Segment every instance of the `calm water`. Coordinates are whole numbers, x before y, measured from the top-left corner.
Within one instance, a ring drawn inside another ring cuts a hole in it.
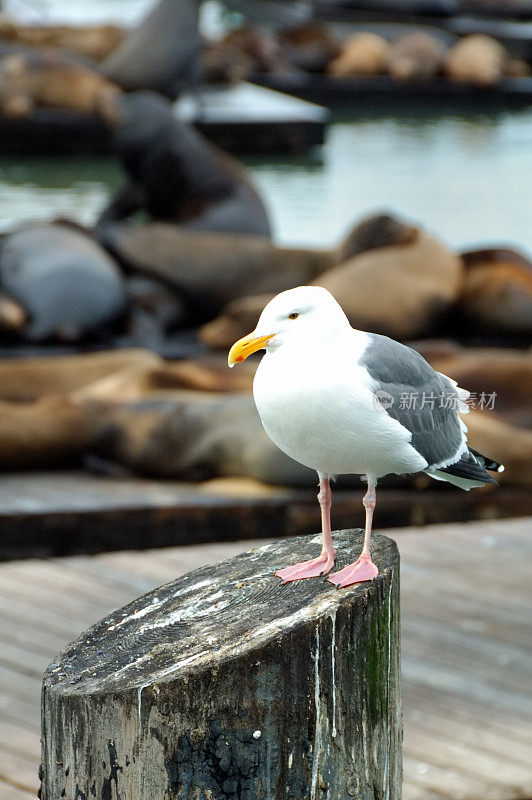
[[[532,252],[532,219],[530,197],[532,182],[532,110],[464,116],[425,116],[421,114],[339,121],[330,126],[325,147],[300,159],[248,160],[248,165],[268,204],[278,242],[328,245],[336,241],[353,221],[376,209],[388,209],[432,229],[451,245],[462,247],[482,243],[504,242]],[[3,231],[26,219],[45,219],[65,213],[87,224],[93,222],[111,192],[122,182],[120,167],[111,160],[0,159],[0,227]],[[85,21],[118,20],[133,25],[151,5],[150,0],[71,0],[67,5],[61,0],[4,0],[4,11],[20,19]],[[216,4],[207,3],[206,24],[216,24]]]
[[[278,242],[327,245],[337,240],[354,220],[376,209],[390,209],[438,233],[450,244],[460,247],[483,243],[505,242],[532,252],[532,220],[530,194],[532,183],[532,110],[490,117],[393,119],[386,118],[334,123],[329,128],[326,145],[305,158],[249,161],[248,166],[268,205]],[[120,167],[111,159],[34,159],[0,160],[0,229],[5,230],[26,219],[47,219],[55,215],[67,215],[91,225],[111,192],[123,182]]]

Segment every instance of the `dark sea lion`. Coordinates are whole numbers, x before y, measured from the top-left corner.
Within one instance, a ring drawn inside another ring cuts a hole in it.
[[[68,25],[56,25],[20,24],[4,17],[0,17],[0,39],[21,44],[29,47],[56,48],[81,55],[94,60],[99,61],[110,55],[124,40],[126,33],[124,29],[116,25],[109,24],[72,26]]]
[[[203,46],[200,59],[202,79],[208,83],[217,83],[236,82],[240,80],[246,80],[256,72],[274,72],[289,71],[290,63],[282,57],[278,41],[273,34],[249,25],[245,25],[229,31],[225,36],[220,39],[206,41]]]
[[[116,118],[115,104],[120,91],[116,86],[89,67],[82,64],[72,56],[54,50],[34,50],[36,51],[6,56],[0,63],[0,108],[7,116],[18,117],[26,116],[36,107],[63,109],[83,114],[98,114],[109,123]]]
[[[265,433],[257,414],[251,393],[224,394],[184,391],[175,391],[166,398],[148,398],[134,402],[117,404],[93,401],[85,403],[99,419],[98,430],[91,447],[91,452],[127,467],[139,474],[161,477],[197,481],[223,476],[243,476],[273,484],[299,486],[315,486],[315,478],[311,471],[291,459],[272,444]]]
[[[278,35],[278,39],[282,54],[293,67],[311,73],[323,73],[328,63],[338,56],[340,51],[340,45],[337,39],[325,24],[312,20],[300,25],[281,30]]]
[[[262,201],[251,183],[243,166],[235,159],[211,144],[192,127],[176,118],[171,104],[164,98],[152,93],[135,93],[121,97],[118,106],[119,117],[114,127],[114,140],[116,151],[130,179],[129,183],[116,195],[100,217],[99,224],[125,219],[136,211],[145,210],[153,219],[175,223],[190,229],[227,232],[238,232],[269,236],[271,231],[267,213]]]
[[[196,0],[160,0],[125,40],[101,65],[102,73],[110,80],[116,83],[126,91],[153,90],[174,99],[184,90],[196,84],[198,79],[198,66],[197,59],[200,48],[200,40],[198,24],[199,4]]]
[[[254,293],[275,293],[298,284],[306,283],[324,271],[359,252],[368,236],[361,236],[357,226],[350,231],[337,246],[329,249],[277,247],[270,240],[263,236],[210,232],[199,232],[160,222],[145,223],[109,223],[99,226],[96,232],[98,239],[119,261],[127,271],[157,278],[175,290],[190,309],[191,319],[198,322],[210,319],[228,302],[234,298]]]
[[[177,293],[159,280],[143,276],[131,276],[126,279],[128,297],[127,336],[133,341],[144,347],[157,347],[161,344],[168,333],[185,326],[189,318],[185,302],[179,297]]]
[[[411,244],[415,242],[420,234],[417,226],[408,223],[388,212],[383,211],[369,215],[358,222],[350,232],[343,243],[344,252],[340,262],[369,250],[395,245]]]
[[[36,224],[10,234],[3,238],[0,248],[0,286],[3,292],[21,306],[27,314],[27,322],[19,332],[23,338],[34,342],[55,338],[65,341],[77,341],[88,333],[96,333],[100,327],[117,319],[125,311],[126,297],[124,281],[116,264],[106,251],[93,239],[69,227],[51,224]]]

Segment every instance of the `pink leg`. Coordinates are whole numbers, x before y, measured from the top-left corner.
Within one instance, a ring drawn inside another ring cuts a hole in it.
[[[372,526],[373,513],[376,502],[376,482],[368,476],[368,489],[363,499],[363,503],[366,510],[366,519],[364,543],[362,551],[357,561],[347,566],[341,570],[330,575],[327,580],[334,584],[338,588],[361,582],[372,580],[378,575],[378,569],[371,559],[370,550],[370,541]]]
[[[320,490],[318,495],[321,511],[323,544],[321,554],[312,560],[279,570],[275,574],[282,579],[282,584],[297,580],[324,575],[332,569],[336,553],[332,541],[330,516],[331,502],[331,488],[327,477],[320,475]]]

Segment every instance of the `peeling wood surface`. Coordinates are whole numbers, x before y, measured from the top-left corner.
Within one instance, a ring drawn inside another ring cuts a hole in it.
[[[519,519],[390,531],[401,551],[404,722],[405,726],[403,800],[515,800],[532,797],[532,638],[530,618],[532,603],[532,518]],[[39,696],[42,673],[60,649],[93,622],[145,592],[199,566],[221,560],[263,543],[242,541],[138,552],[123,552],[45,560],[29,560],[0,564],[0,800],[28,800],[36,797],[40,756]]]
[[[116,611],[79,636],[48,668],[43,683],[43,800],[55,800],[64,790],[66,797],[111,796],[110,788],[124,800],[150,800],[155,797],[184,800],[318,800],[343,800],[347,797],[399,800],[401,791],[401,755],[402,725],[399,654],[399,555],[393,540],[375,533],[372,553],[380,573],[374,581],[338,591],[327,581],[302,581],[283,587],[273,573],[279,568],[311,557],[319,550],[321,536],[298,537],[267,544],[224,562],[195,571],[158,588]],[[356,559],[362,547],[363,531],[336,531],[337,564],[340,568]]]
[[[47,557],[217,541],[310,534],[319,528],[320,515],[315,489],[291,489],[269,486],[245,479],[219,479],[198,484],[127,477],[97,476],[84,471],[4,474],[0,480],[0,560],[36,557]],[[376,522],[382,528],[518,516],[532,514],[532,495],[526,487],[502,487],[496,491],[457,492],[454,488],[444,485],[436,489],[380,488]],[[336,527],[347,528],[365,524],[361,489],[351,491],[335,488],[333,510]]]

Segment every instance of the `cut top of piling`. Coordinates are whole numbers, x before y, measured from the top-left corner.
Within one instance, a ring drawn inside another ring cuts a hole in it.
[[[156,683],[183,677],[187,672],[205,668],[242,654],[311,621],[334,615],[339,608],[368,597],[399,563],[399,555],[395,541],[375,533],[372,537],[372,556],[380,571],[376,580],[337,590],[322,578],[301,580],[283,586],[274,574],[275,570],[318,555],[321,536],[296,537],[265,545],[223,562],[205,567],[185,575],[146,594],[100,621],[64,649],[56,661],[49,665],[44,680],[45,688],[66,695],[80,695],[137,689]],[[363,535],[359,529],[338,531],[333,534],[337,553],[336,568],[341,568],[357,558],[362,547]]]

